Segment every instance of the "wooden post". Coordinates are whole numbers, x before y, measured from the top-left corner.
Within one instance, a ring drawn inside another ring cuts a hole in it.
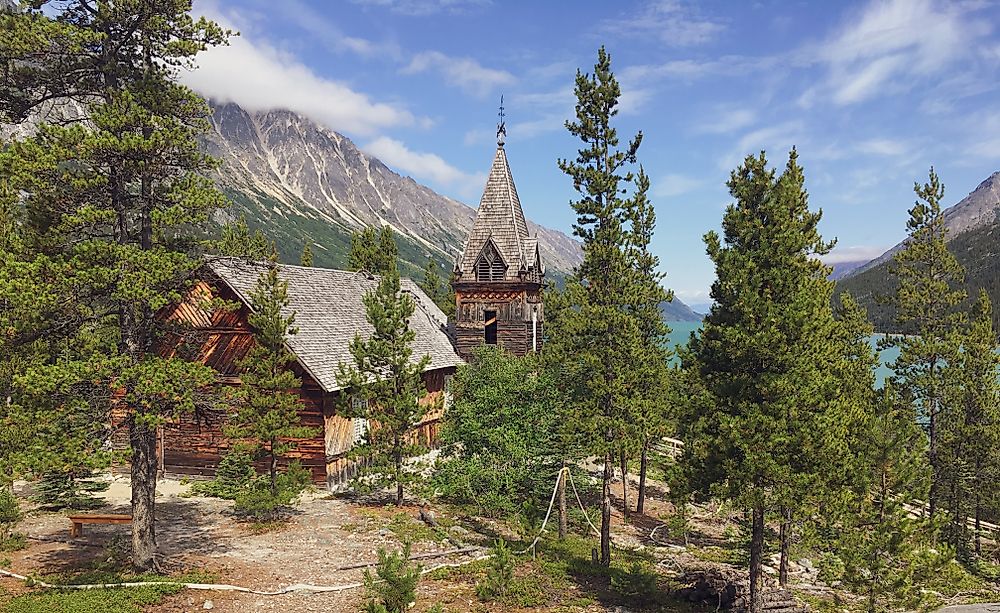
[[[565,488],[566,484],[566,474],[569,469],[566,467],[564,462],[559,474],[558,487],[559,519],[559,539],[565,539],[567,532],[567,517],[566,494]]]

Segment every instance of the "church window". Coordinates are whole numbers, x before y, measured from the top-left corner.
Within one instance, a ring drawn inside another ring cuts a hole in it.
[[[484,311],[485,329],[484,344],[497,345],[497,316],[496,311]]]
[[[482,282],[501,281],[504,279],[507,268],[495,246],[491,240],[485,246],[476,264],[476,280]]]

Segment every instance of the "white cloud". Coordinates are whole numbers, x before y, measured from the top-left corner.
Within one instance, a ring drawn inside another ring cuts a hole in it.
[[[436,51],[428,51],[420,53],[413,57],[409,65],[402,70],[403,74],[416,74],[432,70],[436,70],[442,74],[446,82],[461,89],[467,93],[478,96],[485,96],[501,86],[513,84],[515,80],[512,74],[503,70],[487,68],[471,58],[455,58]]]
[[[221,101],[233,101],[250,110],[286,109],[303,114],[335,130],[351,134],[370,135],[383,128],[422,123],[403,107],[394,104],[374,101],[343,83],[322,77],[294,57],[267,44],[240,36],[232,39],[229,46],[213,48],[199,55],[197,70],[182,72],[180,80],[206,97]],[[232,27],[225,18],[210,16],[226,27]]]
[[[663,176],[658,180],[653,183],[652,190],[654,196],[669,198],[688,193],[701,186],[703,182],[697,179],[678,174],[668,174]]]
[[[648,0],[638,12],[619,19],[608,21],[603,24],[603,30],[617,35],[633,37],[642,36],[655,37],[665,44],[672,46],[688,46],[706,43],[712,40],[725,29],[723,24],[699,15],[693,6],[679,0]]]
[[[449,164],[436,154],[411,151],[403,142],[382,135],[361,148],[388,165],[422,180],[429,180],[455,189],[464,196],[473,195],[485,185],[486,175],[482,173],[467,174]]]
[[[749,126],[756,120],[757,116],[756,112],[749,109],[737,108],[729,108],[724,107],[716,109],[715,116],[711,119],[705,121],[695,127],[695,132],[715,134],[724,134],[733,132]]]
[[[882,255],[887,249],[887,247],[881,246],[858,245],[852,246],[840,246],[838,245],[829,253],[818,258],[828,265],[852,262],[870,261]]]
[[[871,139],[862,142],[857,145],[858,151],[866,154],[890,157],[897,157],[912,151],[913,147],[902,141],[887,139]]]
[[[277,14],[281,18],[287,20],[299,28],[315,37],[330,50],[337,52],[347,51],[365,58],[382,57],[397,59],[403,55],[397,43],[391,42],[376,42],[358,37],[348,36],[322,13],[314,9],[300,0],[284,0],[281,9]]]
[[[859,103],[887,92],[905,91],[930,76],[941,73],[963,60],[977,48],[977,40],[990,32],[990,27],[983,19],[970,18],[965,5],[931,0],[873,0],[851,21],[843,25],[832,38],[812,51],[815,60],[827,66],[827,75],[822,83],[806,92],[799,100],[806,107],[819,99],[828,98],[840,106]]]
[[[733,148],[719,160],[719,167],[724,170],[731,170],[741,163],[747,155],[757,155],[762,149],[767,152],[771,164],[783,165],[787,154],[791,147],[800,143],[804,138],[805,125],[800,119],[786,122],[753,130],[741,137]]]

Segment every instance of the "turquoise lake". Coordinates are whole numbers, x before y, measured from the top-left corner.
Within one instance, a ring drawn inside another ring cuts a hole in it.
[[[691,333],[699,330],[701,326],[700,322],[669,322],[672,331],[670,335],[670,340],[671,346],[682,345],[687,343]],[[894,361],[898,355],[898,349],[893,348],[883,351],[880,356],[881,365],[877,373],[877,382],[880,386],[886,377],[890,375],[891,370],[885,365]],[[877,343],[882,335],[873,335],[870,339],[873,348],[877,351]]]

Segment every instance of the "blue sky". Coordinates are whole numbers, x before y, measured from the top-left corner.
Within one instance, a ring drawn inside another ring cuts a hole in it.
[[[202,93],[257,109],[283,107],[298,111],[342,133],[398,171],[475,207],[492,159],[498,98],[505,94],[508,155],[526,214],[540,223],[570,232],[572,185],[556,166],[557,158],[574,156],[577,145],[562,126],[573,110],[573,81],[576,70],[592,67],[600,44],[608,48],[623,91],[618,127],[624,138],[641,129],[645,136],[638,156],[650,177],[659,222],[654,244],[668,285],[688,304],[705,304],[714,274],[702,242],[703,233],[717,227],[729,198],[724,181],[745,155],[764,149],[780,168],[792,144],[798,147],[813,205],[824,210],[823,235],[840,240],[832,261],[872,258],[902,239],[914,180],[924,180],[932,163],[946,184],[946,205],[954,204],[1000,166],[1000,4],[984,1],[881,0],[854,2],[692,2],[657,0],[628,2],[476,0],[195,0],[195,10],[242,32],[230,45],[200,56],[200,69],[182,77]]]

